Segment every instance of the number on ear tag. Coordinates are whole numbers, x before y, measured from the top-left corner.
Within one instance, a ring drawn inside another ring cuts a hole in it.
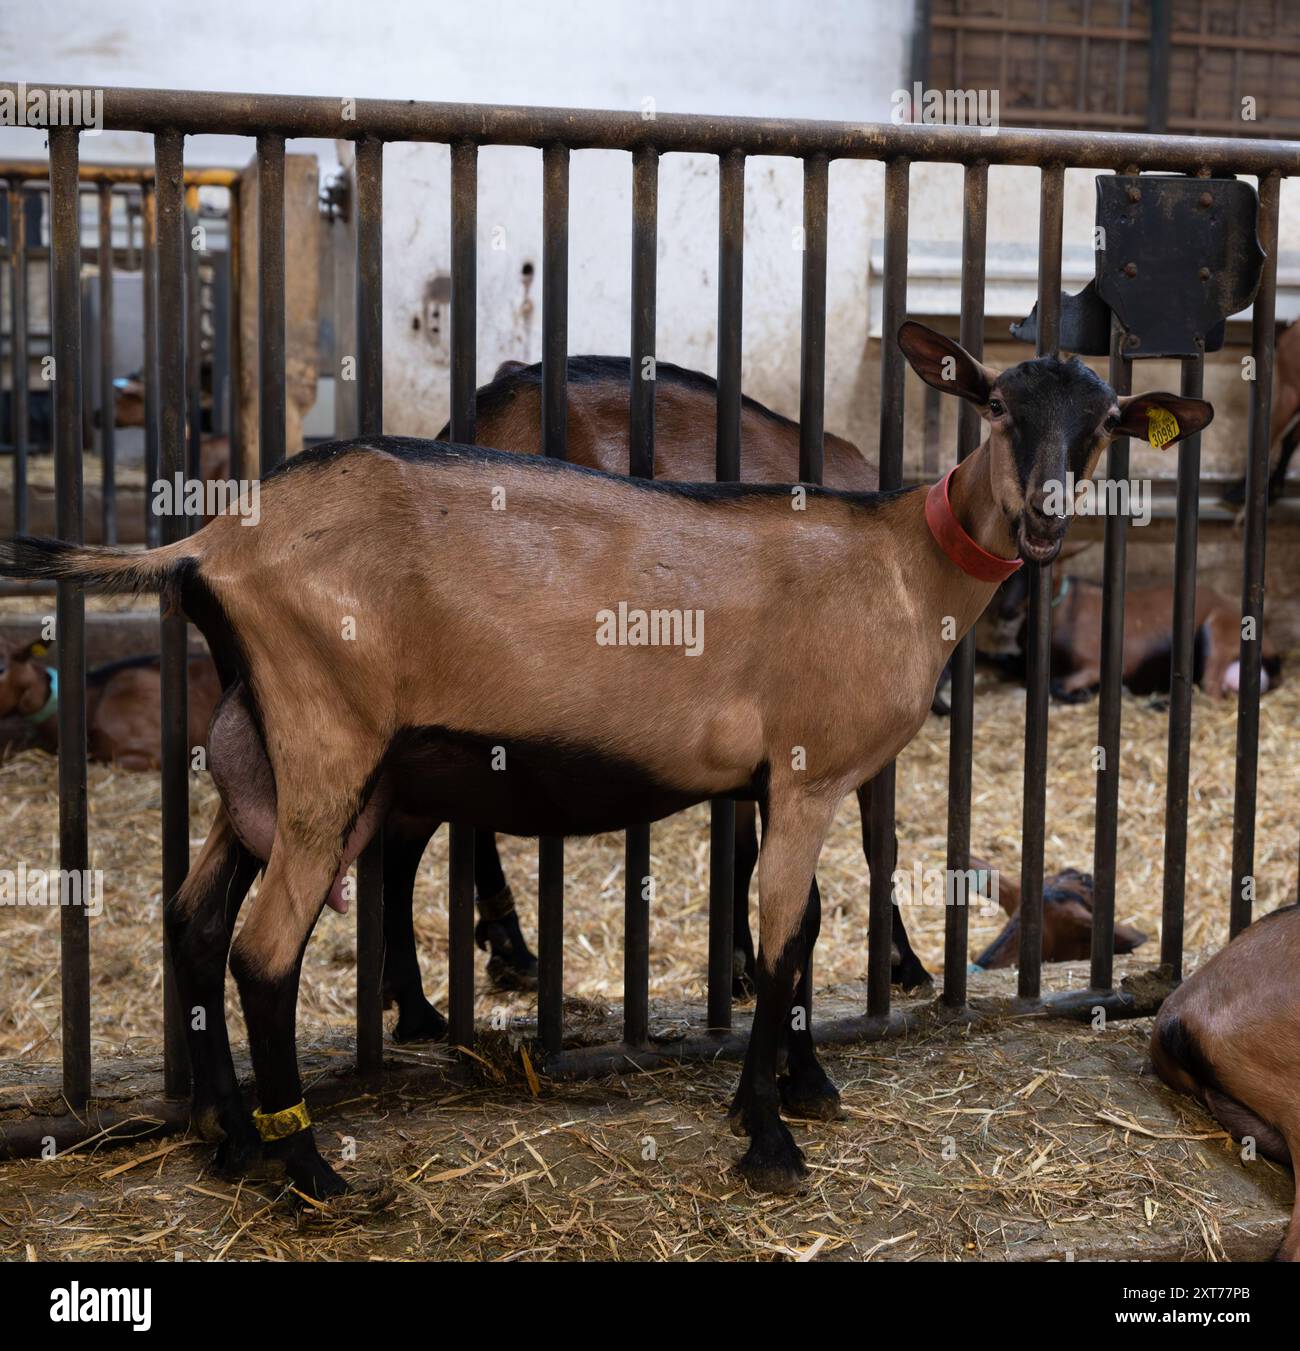
[[[1153,406],[1147,410],[1148,428],[1147,441],[1154,447],[1159,449],[1175,440],[1180,435],[1180,428],[1175,416],[1163,407]]]

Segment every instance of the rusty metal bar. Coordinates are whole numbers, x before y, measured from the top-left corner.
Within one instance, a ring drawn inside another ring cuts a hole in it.
[[[452,143],[468,137],[481,144],[545,146],[561,138],[570,149],[599,148],[631,151],[653,145],[661,152],[823,155],[842,158],[1038,165],[1060,161],[1073,167],[1116,170],[1133,163],[1141,169],[1196,172],[1203,164],[1251,174],[1300,172],[1300,144],[1284,140],[1195,137],[1001,127],[993,138],[977,126],[775,120],[662,113],[647,121],[636,111],[543,108],[363,99],[355,100],[355,117],[342,124],[337,97],[109,88],[103,90],[103,128],[154,132],[172,127],[195,133],[393,140]],[[19,96],[15,82],[1,82],[0,90]],[[59,89],[63,86],[28,84],[27,91]]]
[[[114,318],[113,293],[114,280],[112,234],[112,185],[100,182],[98,189],[98,245],[97,256],[99,311],[99,384],[101,475],[102,537],[105,544],[115,544],[117,539],[115,462],[115,407],[113,326]]]
[[[78,180],[78,130],[70,125],[50,128],[51,331],[55,373],[54,412],[57,535],[80,544],[84,539],[82,440],[81,255]],[[60,696],[57,707],[59,743],[59,868],[88,880],[88,827],[86,748],[84,594],[81,583],[60,580],[57,595],[56,631],[59,648]],[[91,1092],[90,991],[90,941],[88,909],[84,903],[60,905],[60,929],[63,1095],[74,1112],[85,1106]]]
[[[159,477],[160,465],[158,313],[157,279],[158,255],[156,193],[152,184],[142,189],[142,291],[143,315],[144,453],[146,494],[145,511],[145,541],[151,549],[161,543],[161,519],[152,508],[153,486]]]
[[[201,480],[202,406],[202,343],[200,265],[202,232],[198,216],[199,206],[197,187],[187,187],[185,192],[186,260],[186,299],[185,308],[186,330],[185,357],[186,381],[186,474],[193,481]],[[192,530],[198,523],[187,517],[187,523]]]
[[[379,436],[383,429],[383,291],[382,143],[366,140],[356,145],[356,237],[357,433],[361,436]],[[382,828],[357,859],[357,971],[356,1054],[359,1073],[375,1073],[383,1068],[382,972],[383,968],[384,841]]]
[[[633,153],[632,246],[629,395],[629,475],[636,477],[654,477],[657,211],[658,195],[658,154],[649,147]],[[651,826],[644,824],[627,829],[625,841],[624,1028],[624,1044],[635,1047],[646,1045],[649,1033],[649,902]]]
[[[171,484],[185,467],[185,318],[186,247],[183,172],[183,137],[174,131],[155,136],[156,200],[156,248],[158,477]],[[168,901],[180,890],[189,868],[189,788],[187,623],[181,615],[164,613],[161,622],[162,757],[161,773],[163,872],[163,900]],[[189,1088],[188,1055],[170,955],[164,938],[165,1085],[168,1096],[183,1096]],[[186,536],[188,524],[178,502],[160,521],[161,543],[170,544]]]
[[[257,137],[258,193],[258,323],[260,415],[259,419],[260,463],[263,476],[284,460],[286,451],[285,296],[285,237],[284,232],[285,136],[266,131]]]
[[[19,181],[11,180],[9,188],[10,232],[11,366],[11,398],[13,437],[12,485],[14,514],[13,523],[15,535],[27,533],[27,465],[29,426],[29,399],[28,306],[25,196]]]
[[[476,312],[477,146],[462,141],[451,148],[451,325],[450,329],[451,439],[462,444],[476,441]],[[471,1048],[474,1041],[474,826],[454,821],[450,825],[452,863],[449,886],[449,1000],[450,1034],[453,1044]]]
[[[896,336],[907,315],[907,269],[910,163],[905,157],[889,160],[885,172],[885,228],[882,316],[880,418],[880,490],[889,491],[902,485],[905,361]],[[892,762],[879,771],[872,782],[869,844],[868,1017],[883,1018],[890,1014],[890,997],[893,901],[892,873],[895,866],[895,767]]]
[[[126,165],[110,165],[87,163],[83,161],[78,166],[78,177],[81,185],[151,185],[154,181],[154,167],[148,164]],[[49,178],[49,164],[43,160],[10,159],[0,161],[0,177],[16,182],[24,181],[41,182]],[[230,187],[238,183],[240,173],[239,169],[207,167],[186,170],[184,180],[187,185]]]
[[[1242,602],[1242,628],[1235,767],[1230,934],[1234,936],[1251,923],[1254,892],[1254,859],[1261,659],[1263,634],[1269,438],[1274,365],[1279,197],[1279,175],[1271,174],[1259,181],[1259,242],[1265,253],[1263,274],[1253,307],[1252,340],[1255,373],[1250,412]]]
[[[1160,965],[1169,967],[1174,980],[1182,978],[1188,824],[1191,716],[1194,687],[1195,609],[1196,594],[1201,436],[1198,432],[1179,443],[1174,572],[1175,580],[1172,641]],[[1201,398],[1203,391],[1203,356],[1182,359],[1180,392],[1186,397]]]
[[[542,454],[564,460],[567,449],[568,238],[569,152],[567,145],[551,143],[543,151],[543,299]],[[559,1052],[563,1038],[563,943],[564,865],[563,838],[546,836],[539,843],[538,922],[538,956],[539,964],[538,1023],[543,1050],[547,1055]]]
[[[953,654],[950,699],[950,728],[947,849],[948,878],[955,879],[969,869],[973,746],[974,663],[974,632],[963,637]],[[975,164],[964,169],[964,210],[959,341],[977,360],[983,357],[988,188],[988,164]],[[969,894],[959,895],[954,882],[946,909],[945,920],[943,1003],[949,1009],[963,1009],[967,1001]],[[958,412],[957,460],[962,461],[981,443],[982,423],[977,409],[963,399]]]
[[[1123,513],[1107,516],[1104,527],[1104,543],[1099,723],[1097,744],[1102,757],[1097,769],[1093,872],[1094,884],[1090,988],[1109,991],[1113,983],[1114,924],[1120,776],[1124,623],[1128,518]],[[1122,330],[1113,322],[1108,381],[1117,394],[1126,395],[1131,391],[1131,363],[1124,357]],[[1106,476],[1111,482],[1128,481],[1130,456],[1129,437],[1114,439],[1107,452]]]
[[[242,197],[237,182],[229,189],[227,222],[229,335],[228,342],[229,395],[228,431],[230,476],[236,478],[252,478],[245,465],[242,418],[243,398],[243,346],[242,293],[243,271],[241,255],[242,241]]]
[[[721,155],[719,166],[719,260],[715,477],[719,482],[741,478],[741,377],[743,284],[745,157],[733,151]],[[709,923],[707,969],[707,1027],[715,1034],[732,1026],[732,996],[734,932],[735,803],[719,797],[711,802],[709,861]]]
[[[826,327],[828,161],[824,156],[814,156],[804,161],[803,247],[800,412],[800,482],[818,484],[823,482]]]
[[[1018,995],[1023,999],[1037,999],[1041,989],[1043,882],[1050,670],[1051,566],[1030,567],[1023,821]],[[1046,166],[1041,170],[1038,278],[1038,356],[1055,353],[1059,345],[1064,168],[1060,163]]]

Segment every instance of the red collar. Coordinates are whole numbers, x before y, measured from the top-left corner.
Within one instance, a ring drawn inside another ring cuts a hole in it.
[[[1007,560],[990,553],[976,543],[957,520],[949,499],[949,481],[956,470],[955,466],[944,478],[929,489],[925,504],[926,521],[937,544],[950,561],[975,580],[988,583],[1001,583],[1018,570],[1024,561],[1020,559]]]

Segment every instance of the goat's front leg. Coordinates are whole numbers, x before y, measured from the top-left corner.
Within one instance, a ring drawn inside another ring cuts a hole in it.
[[[385,1001],[396,1001],[400,1013],[392,1036],[395,1042],[444,1039],[447,1029],[446,1020],[425,997],[418,960],[413,925],[413,891],[420,861],[438,823],[411,832],[398,827],[390,820],[384,835],[383,868],[384,955],[382,984]]]
[[[219,1142],[215,1164],[222,1173],[237,1175],[261,1158],[260,1142],[241,1097],[231,1054],[224,1008],[225,969],[237,915],[261,863],[239,842],[224,806],[220,805],[204,845],[178,892],[165,905],[165,929],[176,976],[179,1002],[185,1026],[193,1078],[192,1117],[196,1129],[206,1139]]]
[[[787,1030],[787,1053],[785,1073],[777,1080],[782,1108],[787,1116],[816,1120],[834,1120],[841,1116],[839,1093],[817,1059],[811,1028],[812,992],[812,957],[820,930],[821,908],[819,889],[815,877],[811,885],[808,904],[799,936],[800,952],[798,978]]]
[[[283,799],[276,838],[255,906],[232,949],[231,966],[239,988],[261,1109],[254,1117],[265,1157],[282,1162],[292,1184],[310,1197],[320,1199],[346,1191],[346,1185],[319,1153],[305,1106],[297,1062],[295,1026],[300,972],[305,946],[341,864],[341,846],[329,851],[284,830]]]
[[[759,858],[760,940],[757,968],[757,1005],[739,1086],[730,1113],[733,1132],[750,1136],[750,1147],[738,1166],[742,1175],[758,1190],[785,1191],[795,1189],[806,1172],[803,1156],[780,1116],[780,1093],[777,1081],[778,1053],[806,956],[804,945],[810,930],[805,928],[817,857],[834,811],[836,800],[772,788]],[[807,1058],[816,1063],[809,1032],[806,1048],[800,1048],[801,1079],[808,1077]]]

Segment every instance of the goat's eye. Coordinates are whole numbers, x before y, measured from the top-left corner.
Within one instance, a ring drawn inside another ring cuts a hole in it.
[[[995,398],[990,400],[988,407],[991,416],[995,418],[1003,416],[1007,412],[1005,404],[1000,400]]]
[[[1112,413],[1107,415],[1103,424],[1104,430],[1108,433],[1113,433],[1119,426],[1120,420],[1117,414]]]

